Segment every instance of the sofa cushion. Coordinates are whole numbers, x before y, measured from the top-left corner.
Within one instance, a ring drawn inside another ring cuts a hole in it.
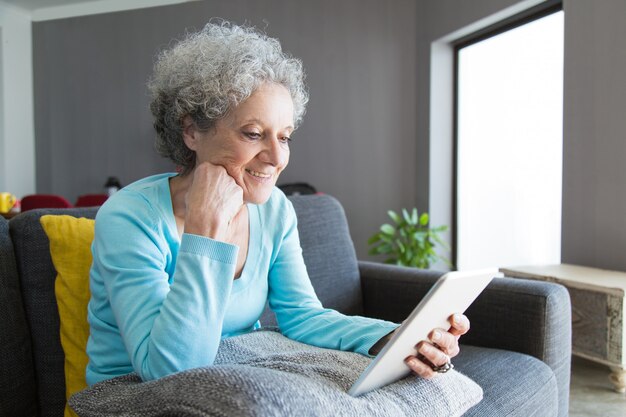
[[[87,385],[85,375],[85,371],[88,361],[86,350],[89,333],[89,324],[87,320],[87,307],[90,299],[89,280],[89,273],[92,262],[91,245],[93,241],[95,221],[92,219],[80,218],[64,215],[45,215],[40,218],[41,223],[50,241],[50,252],[57,275],[55,282],[55,292],[60,320],[60,336],[65,359],[64,365],[67,400],[74,393],[84,389]],[[75,416],[74,412],[66,405],[65,417]]]
[[[17,261],[25,313],[31,335],[38,403],[41,417],[57,417],[63,414],[65,403],[64,356],[60,341],[60,323],[54,291],[56,272],[51,259],[49,248],[49,241],[39,221],[40,216],[47,214],[65,214],[77,217],[94,218],[97,208],[73,209],[37,209],[23,213],[12,219],[9,225]]]
[[[33,372],[31,342],[22,302],[19,280],[15,262],[13,246],[9,234],[8,222],[0,215],[0,380],[0,416],[19,416],[36,415],[35,377]]]
[[[467,412],[464,416],[471,417],[496,417],[507,416],[532,417],[555,416],[559,414],[557,379],[554,373],[547,364],[531,356],[515,352],[488,348],[463,345],[460,354],[453,360],[456,369],[466,375],[482,387],[484,400]]]

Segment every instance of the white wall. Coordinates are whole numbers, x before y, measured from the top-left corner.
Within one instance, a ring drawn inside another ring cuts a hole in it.
[[[31,19],[29,13],[20,9],[0,2],[0,27],[2,44],[0,50],[0,191],[8,191],[20,197],[35,192],[35,162],[32,63]]]

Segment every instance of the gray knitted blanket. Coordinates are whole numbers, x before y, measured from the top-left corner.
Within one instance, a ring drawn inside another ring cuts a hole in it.
[[[131,374],[99,383],[74,395],[70,400],[70,405],[80,417],[123,416],[175,416],[188,417],[213,416],[254,417],[283,416],[336,416],[356,417],[379,416],[391,417],[396,416],[459,416],[482,399],[482,389],[467,377],[454,371],[426,380],[412,376],[359,397],[352,397],[346,393],[372,359],[358,354],[318,348],[291,340],[274,331],[259,331],[222,340],[214,366],[194,369],[171,375],[155,381],[142,382],[137,375]]]

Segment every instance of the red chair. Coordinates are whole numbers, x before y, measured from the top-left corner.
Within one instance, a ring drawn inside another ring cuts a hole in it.
[[[21,203],[21,212],[23,212],[34,209],[43,208],[68,208],[73,207],[71,203],[63,197],[58,195],[46,194],[36,194],[32,195],[28,195],[22,198]]]
[[[75,204],[75,207],[85,207],[100,206],[107,200],[108,196],[107,194],[85,194],[80,196],[79,196]]]

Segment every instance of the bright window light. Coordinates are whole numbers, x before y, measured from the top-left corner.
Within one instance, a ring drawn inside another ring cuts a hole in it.
[[[461,49],[458,53],[457,166],[457,269],[467,269],[553,263],[559,263],[561,255],[562,138],[563,86],[563,12],[557,12]]]

